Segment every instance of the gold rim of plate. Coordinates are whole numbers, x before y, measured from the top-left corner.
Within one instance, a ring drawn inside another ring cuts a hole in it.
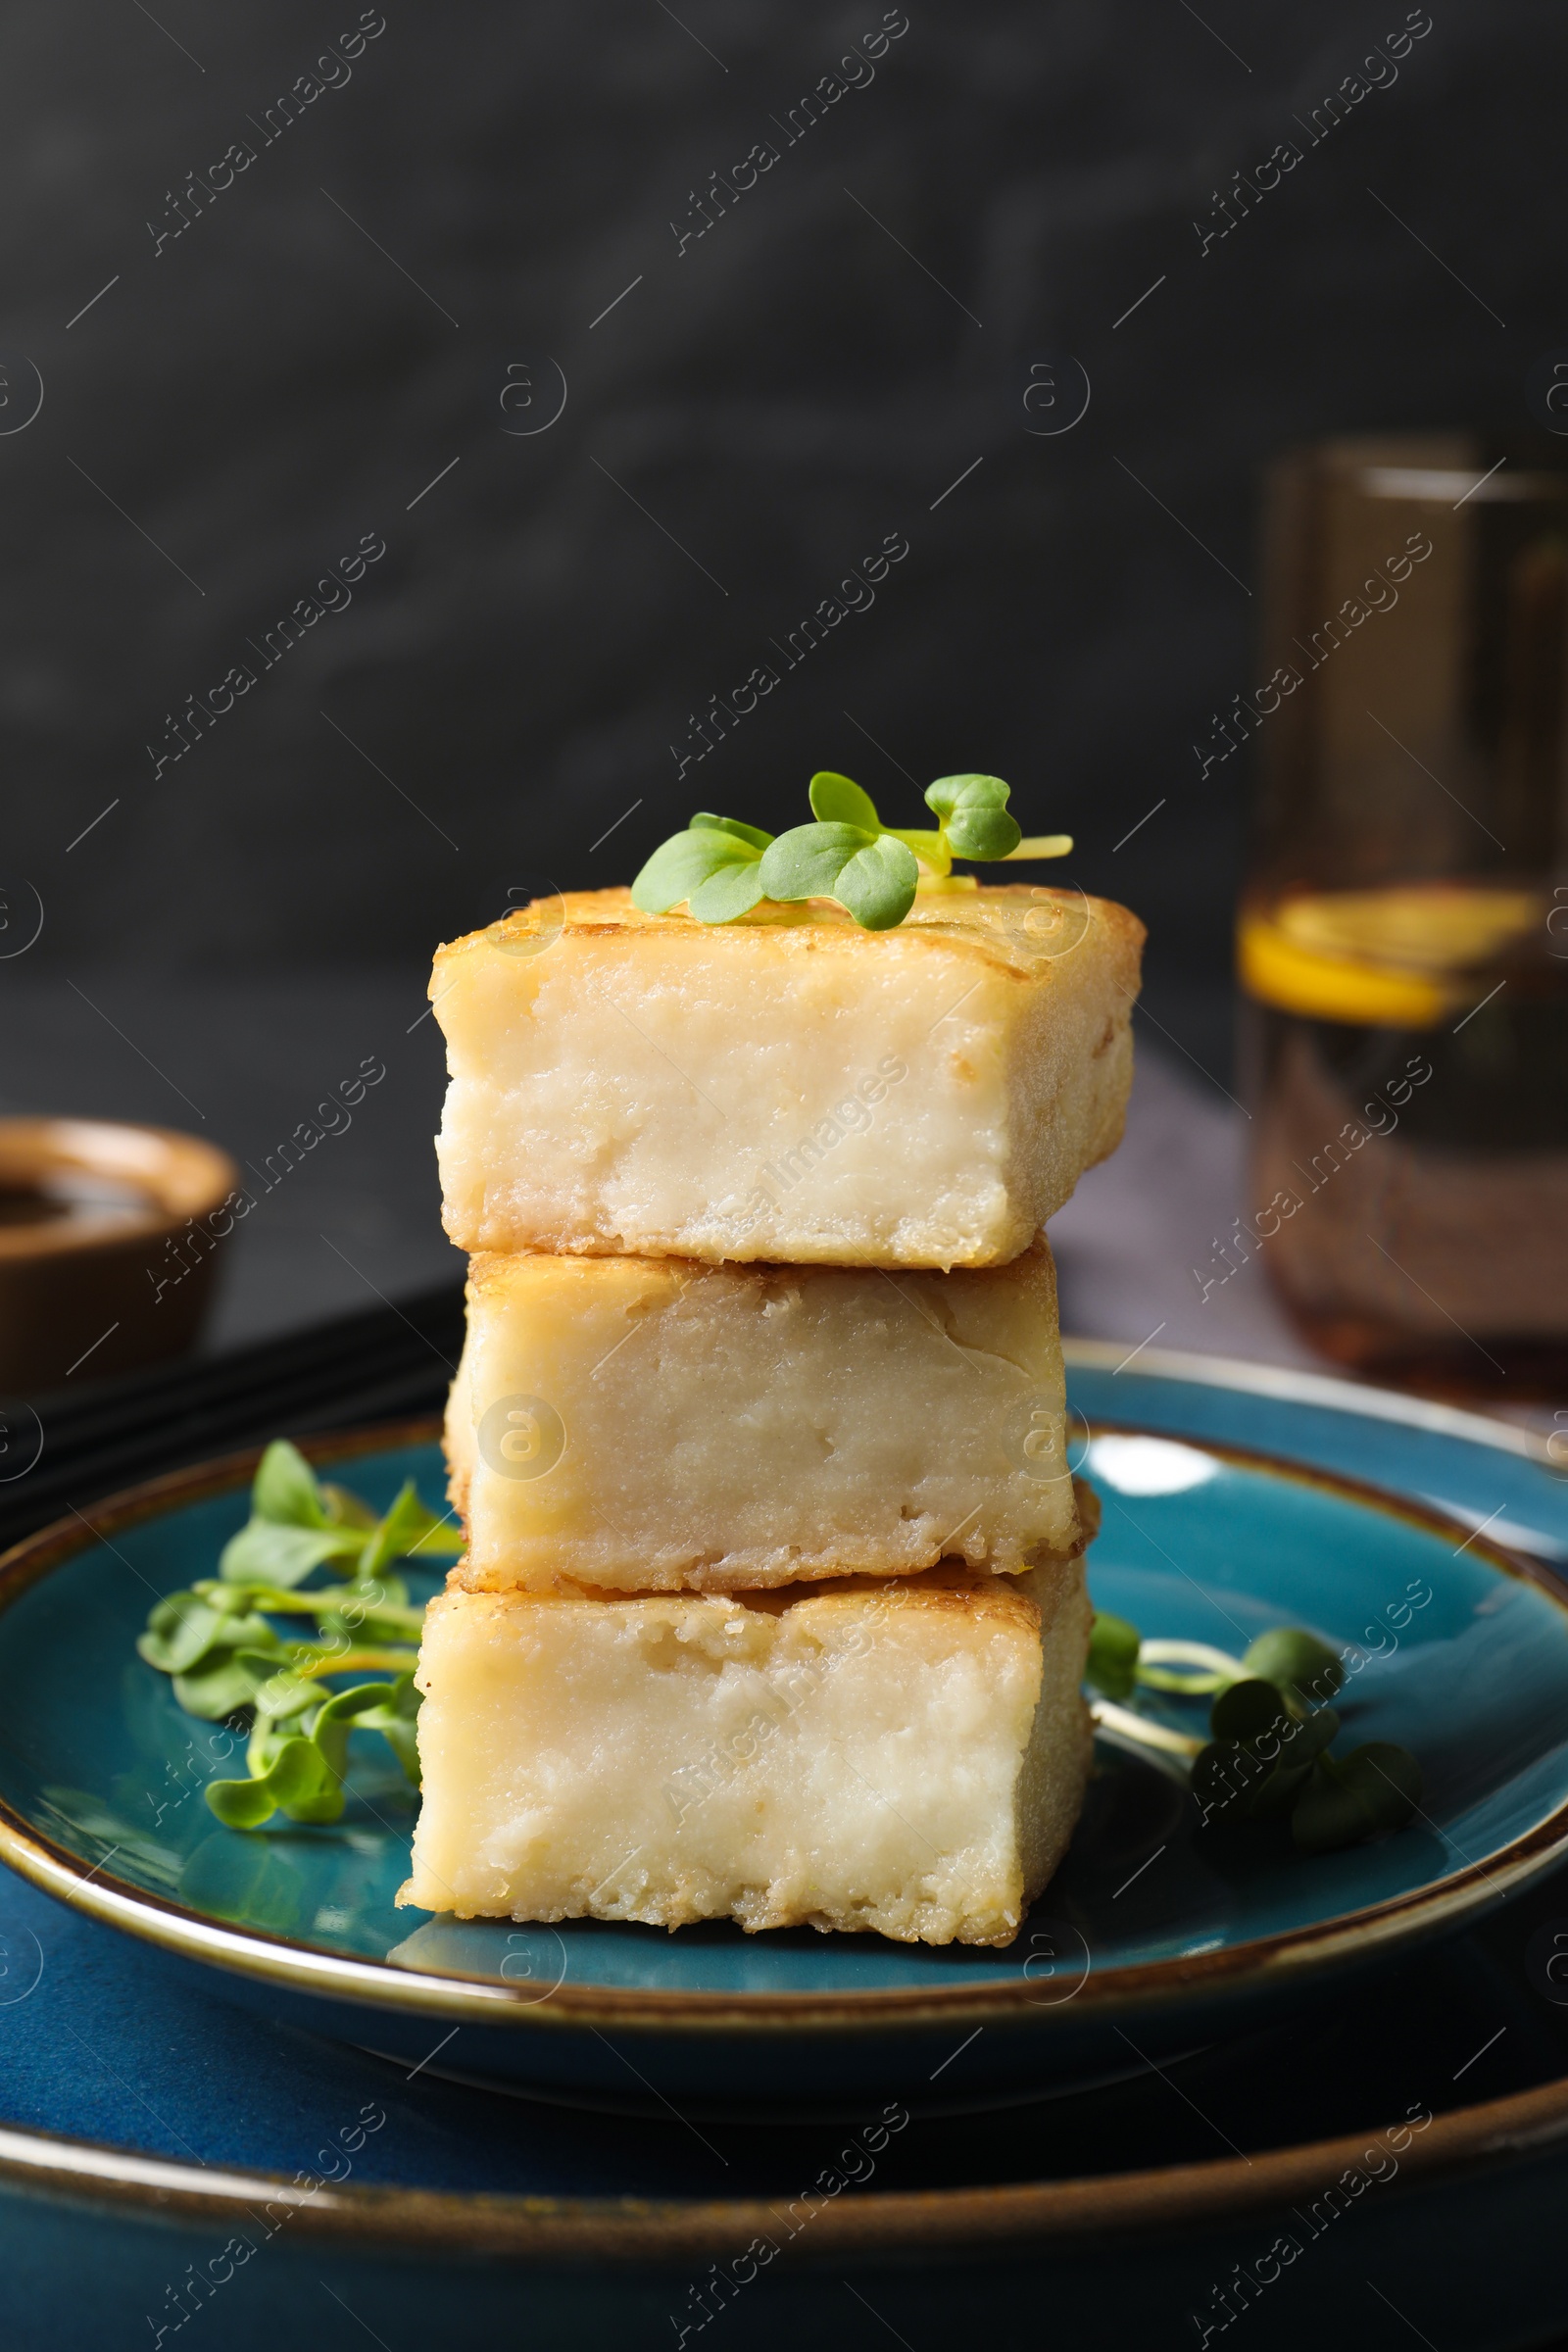
[[[228,2230],[256,2206],[286,2209],[293,2235],[408,2255],[458,2255],[528,2263],[682,2264],[729,2257],[756,2238],[777,2236],[779,2214],[760,2199],[563,2197],[345,2185],[301,2186],[297,2179],[239,2167],[203,2167],[130,2153],[96,2141],[0,2128],[0,2179],[24,2193],[144,2214],[157,2225]],[[843,2259],[894,2251],[986,2256],[1008,2245],[1038,2258],[1049,2246],[1081,2249],[1085,2235],[1130,2239],[1309,2200],[1365,2156],[1366,2131],[1225,2159],[1054,2180],[847,2196],[812,2209],[811,2252]],[[1568,2140],[1568,2076],[1550,2083],[1437,2115],[1398,2159],[1408,2184],[1470,2172],[1481,2163],[1544,2157]]]

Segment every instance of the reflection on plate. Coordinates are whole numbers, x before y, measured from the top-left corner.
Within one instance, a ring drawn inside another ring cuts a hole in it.
[[[1568,1847],[1568,1604],[1549,1571],[1512,1558],[1473,1530],[1498,1478],[1536,1531],[1563,1525],[1565,1497],[1545,1465],[1511,1444],[1493,1450],[1420,1404],[1357,1411],[1348,1389],[1316,1410],[1412,1490],[1441,1481],[1462,1523],[1237,1446],[1281,1399],[1156,1369],[1132,1378],[1076,1366],[1073,1395],[1092,1431],[1086,1469],[1106,1505],[1090,1578],[1097,1601],[1146,1630],[1240,1648],[1271,1623],[1298,1623],[1352,1653],[1342,1708],[1346,1744],[1389,1739],[1420,1756],[1427,1786],[1419,1818],[1396,1838],[1309,1860],[1262,1839],[1202,1835],[1182,1776],[1153,1755],[1102,1739],[1088,1804],[1067,1861],[1009,1949],[931,1948],[801,1931],[749,1937],[727,1924],[666,1932],[587,1921],[551,1928],[453,1921],[396,1909],[416,1801],[379,1741],[357,1747],[341,1825],[222,1831],[201,1800],[206,1780],[234,1771],[221,1728],[191,1721],[131,1648],[150,1598],[206,1573],[244,1515],[245,1462],[162,1481],[92,1515],[21,1547],[0,1577],[0,1853],[39,1884],[193,1963],[217,1965],[230,1993],[361,2044],[570,2097],[843,2103],[892,2082],[983,2102],[1194,2044],[1495,1903]],[[318,1458],[354,1457],[353,1485],[382,1508],[406,1475],[436,1487],[440,1457],[423,1431],[323,1442]]]

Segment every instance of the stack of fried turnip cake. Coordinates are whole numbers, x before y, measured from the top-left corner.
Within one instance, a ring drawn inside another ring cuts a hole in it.
[[[906,1940],[1006,1943],[1062,1854],[1081,1807],[1091,1740],[1080,1686],[1091,1619],[1083,1570],[1094,1501],[1068,1464],[1054,1272],[1043,1226],[1122,1132],[1142,928],[1123,908],[1074,892],[980,887],[920,892],[902,925],[871,933],[829,901],[772,907],[722,926],[637,911],[623,889],[552,898],[439,951],[431,990],[452,1076],[439,1147],[447,1232],[470,1256],[466,1346],[448,1408],[447,1452],[467,1550],[428,1613],[419,1669],[423,1800],[404,1900],[458,1915],[864,1930]]]

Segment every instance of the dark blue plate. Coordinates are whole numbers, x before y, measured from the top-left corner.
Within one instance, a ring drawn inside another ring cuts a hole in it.
[[[1568,1841],[1568,1609],[1546,1560],[1565,1521],[1563,1489],[1539,1443],[1440,1409],[1249,1368],[1235,1387],[1206,1367],[1111,1369],[1075,1350],[1072,1387],[1091,1477],[1107,1506],[1091,1572],[1096,1600],[1154,1633],[1240,1647],[1267,1624],[1300,1622],[1349,1652],[1346,1740],[1395,1739],[1419,1754],[1427,1777],[1421,1817],[1396,1838],[1314,1860],[1201,1836],[1179,1772],[1108,1741],[1069,1858],[1010,1950],[933,1949],[805,1932],[749,1938],[727,1926],[663,1932],[587,1922],[521,1930],[397,1911],[415,1801],[372,1742],[354,1761],[346,1819],[331,1829],[220,1830],[200,1797],[206,1779],[234,1770],[221,1734],[186,1718],[131,1646],[152,1597],[206,1574],[243,1515],[247,1461],[163,1480],[20,1548],[0,1579],[0,1852],[38,1884],[217,1977],[232,1993],[329,2034],[443,2070],[590,2103],[848,2108],[894,2087],[923,2103],[1015,2099],[1200,2042],[1473,1917],[1547,1867]],[[432,1494],[442,1477],[435,1446],[396,1432],[313,1447],[379,1505],[411,1472]],[[1346,1469],[1446,1504],[1446,1514],[1347,1483]],[[1334,1471],[1284,1460],[1282,1435]]]
[[[7,2352],[101,2352],[116,2345],[337,2352],[365,2336],[393,2352],[481,2337],[538,2352],[626,2352],[627,2346],[741,2344],[754,2352],[796,2352],[804,2339],[860,2352],[933,2352],[975,2331],[1005,2352],[1057,2335],[1082,2352],[1201,2340],[1202,2328],[1259,2298],[1271,2352],[1320,2352],[1327,2312],[1339,2352],[1387,2352],[1412,2328],[1443,2352],[1538,2352],[1562,2315],[1560,2218],[1568,2171],[1568,2009],[1549,1970],[1568,1939],[1568,1876],[1301,2014],[1108,2086],[970,2118],[921,2116],[902,2097],[868,2099],[839,2123],[607,2117],[470,2088],[249,2014],[165,1957],[0,1873],[0,2338]]]

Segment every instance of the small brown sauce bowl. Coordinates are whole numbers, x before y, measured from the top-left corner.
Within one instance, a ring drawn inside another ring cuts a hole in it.
[[[77,1118],[0,1118],[0,1391],[24,1395],[127,1371],[179,1355],[193,1345],[212,1292],[213,1262],[226,1220],[218,1215],[240,1181],[238,1168],[222,1152],[198,1138],[155,1128]]]

